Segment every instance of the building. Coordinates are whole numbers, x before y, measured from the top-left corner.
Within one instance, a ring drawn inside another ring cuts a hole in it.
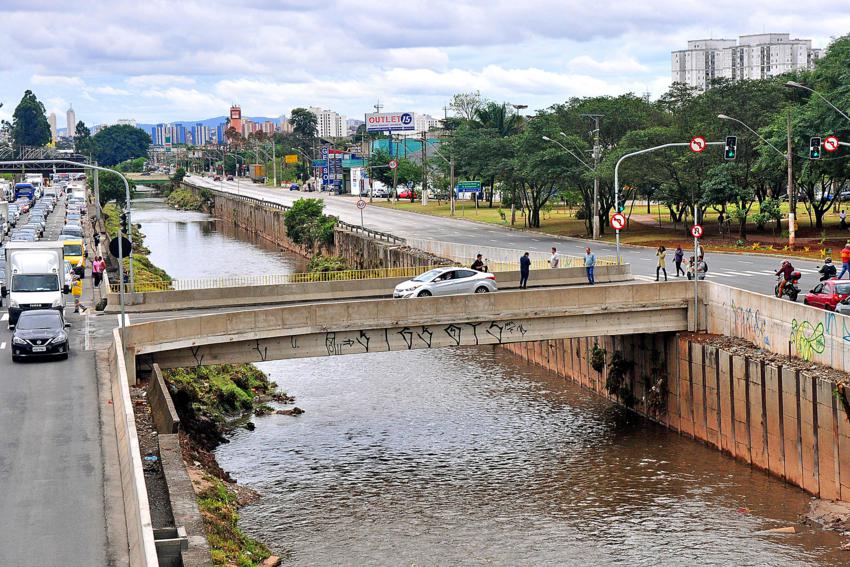
[[[345,117],[331,110],[323,109],[315,107],[310,107],[309,111],[315,115],[317,120],[317,135],[321,138],[340,138],[347,136],[347,125]]]
[[[232,105],[230,109],[228,128],[232,127],[238,132],[242,133],[243,131],[241,107],[237,105]]]
[[[441,123],[441,121],[427,114],[414,113],[414,130],[412,133],[422,134],[421,133],[430,131],[431,129],[439,127]]]
[[[136,127],[137,124],[135,119],[119,119],[116,121],[116,125],[127,125],[131,126]]]
[[[194,145],[207,145],[210,141],[211,133],[209,127],[204,125],[201,123],[196,123],[192,129],[192,137]]]
[[[69,105],[69,109],[66,111],[67,133],[68,137],[74,137],[77,123],[75,113],[71,105]]]
[[[293,127],[291,123],[285,115],[281,115],[279,119],[279,125],[278,129],[281,133],[286,134],[291,134],[293,131]]]
[[[48,121],[50,128],[51,138],[51,142],[55,144],[58,138],[57,129],[57,118],[55,113],[51,112],[48,117]]]
[[[686,84],[701,90],[708,88],[712,80],[719,78],[734,80],[764,79],[797,70],[814,68],[815,62],[824,54],[822,49],[812,48],[811,40],[791,39],[790,34],[778,33],[767,33],[741,36],[737,39],[706,39],[689,41],[687,50],[672,51],[671,58],[672,81]]]

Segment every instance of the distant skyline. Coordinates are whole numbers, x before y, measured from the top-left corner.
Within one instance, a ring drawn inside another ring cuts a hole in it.
[[[140,123],[191,121],[224,114],[232,103],[240,104],[247,116],[287,116],[294,107],[322,106],[352,118],[361,118],[380,98],[385,110],[407,110],[440,116],[453,93],[478,90],[488,99],[528,105],[529,112],[578,96],[648,92],[655,99],[670,85],[670,52],[686,47],[688,39],[735,37],[750,33],[777,32],[812,40],[815,47],[827,47],[831,38],[850,32],[850,7],[840,2],[818,4],[816,9],[797,1],[663,1],[495,0],[418,2],[387,7],[386,3],[366,0],[330,0],[317,4],[306,0],[225,2],[221,0],[131,3],[125,0],[54,3],[48,0],[4,0],[0,12],[6,30],[27,30],[26,42],[14,33],[0,35],[2,82],[0,86],[0,118],[8,119],[27,88],[33,90],[49,112],[56,112],[63,130],[65,112],[72,103],[78,119],[92,125],[130,117]]]

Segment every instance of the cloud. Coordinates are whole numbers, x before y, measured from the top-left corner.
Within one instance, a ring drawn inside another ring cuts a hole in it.
[[[65,87],[72,87],[81,88],[85,86],[84,81],[79,77],[73,76],[51,75],[34,75],[30,78],[30,82],[34,85],[54,86]]]
[[[567,65],[570,70],[577,72],[624,73],[641,73],[649,70],[647,66],[640,63],[635,59],[631,57],[626,57],[601,60],[597,60],[590,56],[586,55],[583,55],[572,58]]]
[[[178,75],[166,75],[158,74],[156,75],[141,75],[129,77],[125,79],[125,83],[132,87],[150,87],[154,86],[158,87],[174,85],[191,85],[196,83],[195,78]]]
[[[103,85],[105,86],[88,87],[87,86],[85,90],[91,93],[112,96],[124,96],[131,95],[131,92],[123,89],[107,85]]]

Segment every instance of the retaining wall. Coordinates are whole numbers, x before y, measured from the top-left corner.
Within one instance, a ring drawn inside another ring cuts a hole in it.
[[[776,366],[717,348],[686,335],[665,334],[568,339],[509,344],[502,347],[529,361],[544,367],[620,404],[630,395],[610,395],[605,386],[611,372],[610,362],[614,352],[621,352],[625,359],[634,362],[634,368],[627,374],[626,389],[633,397],[633,410],[684,435],[690,436],[822,498],[850,501],[850,421],[844,407],[844,396],[835,394],[834,383],[819,378],[814,372],[800,371],[790,366]],[[593,369],[591,363],[595,343],[607,351],[605,368],[600,373]],[[664,409],[652,404],[653,388],[661,385],[666,385],[666,394],[655,398],[664,400]]]

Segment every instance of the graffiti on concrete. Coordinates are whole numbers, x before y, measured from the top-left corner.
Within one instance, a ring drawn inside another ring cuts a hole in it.
[[[841,331],[839,327],[836,313],[832,312],[825,312],[825,333],[828,335],[833,335],[833,329],[835,332],[836,336],[838,336],[845,342],[850,342],[850,331],[848,328],[844,317],[841,318]]]
[[[824,333],[824,323],[818,323],[816,327],[808,321],[803,321],[799,322],[794,318],[791,325],[790,341],[796,351],[797,355],[804,360],[809,361],[813,359],[814,354],[823,354],[826,345]]]
[[[735,329],[738,335],[743,338],[747,338],[758,344],[770,345],[770,340],[766,330],[766,321],[761,315],[760,310],[747,307],[737,306],[733,300],[731,304],[734,316]]]

